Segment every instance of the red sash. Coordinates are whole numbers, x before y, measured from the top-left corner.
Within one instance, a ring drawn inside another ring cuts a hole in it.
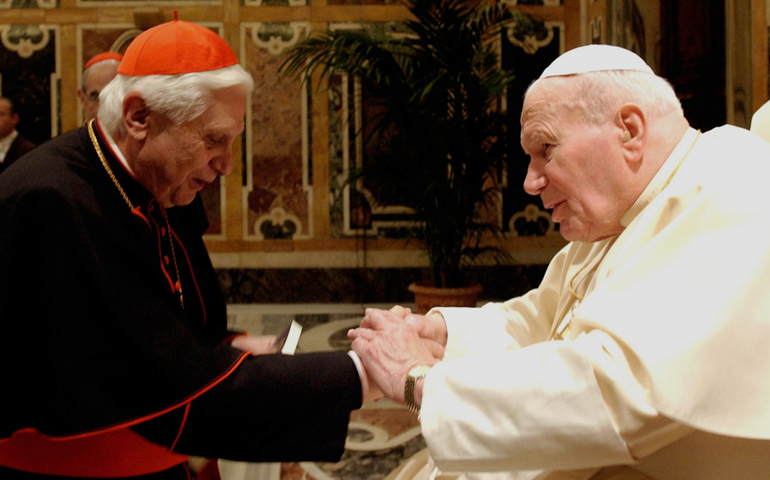
[[[100,434],[65,438],[61,439],[44,435],[33,429],[26,429],[15,432],[10,438],[0,440],[0,465],[9,468],[39,474],[95,478],[103,478],[137,476],[163,471],[187,461],[187,456],[172,452],[166,447],[150,442],[128,428],[110,430]]]

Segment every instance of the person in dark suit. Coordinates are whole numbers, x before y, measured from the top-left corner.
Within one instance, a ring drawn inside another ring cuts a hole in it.
[[[34,148],[36,144],[28,140],[15,129],[20,119],[11,99],[4,97],[0,97],[0,174],[20,157]]]
[[[350,413],[375,394],[357,356],[351,352],[318,352],[295,355],[272,354],[261,340],[228,332],[225,300],[196,222],[185,216],[185,209],[204,185],[233,170],[232,144],[244,129],[244,117],[253,82],[225,41],[210,29],[176,19],[143,32],[129,45],[115,79],[103,89],[97,118],[42,145],[0,177],[0,437],[0,477],[4,480],[55,478],[114,478],[189,479],[188,456],[260,462],[338,461],[343,453]]]

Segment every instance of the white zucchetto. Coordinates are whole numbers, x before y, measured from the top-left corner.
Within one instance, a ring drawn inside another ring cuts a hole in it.
[[[632,70],[651,74],[655,74],[646,62],[636,54],[624,48],[610,45],[602,45],[597,44],[583,46],[567,51],[552,62],[543,72],[539,78],[570,75],[601,71],[624,70]]]

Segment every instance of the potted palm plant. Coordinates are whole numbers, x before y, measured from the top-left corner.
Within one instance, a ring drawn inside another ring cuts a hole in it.
[[[284,74],[310,76],[318,69],[327,80],[333,75],[343,73],[360,80],[370,115],[365,134],[369,154],[363,166],[350,172],[348,182],[366,181],[378,203],[409,207],[415,221],[414,236],[421,241],[429,260],[431,281],[409,286],[412,291],[432,287],[456,291],[468,287],[467,267],[483,253],[503,254],[493,240],[500,235],[495,208],[506,157],[506,113],[500,102],[513,79],[513,72],[502,69],[494,40],[508,24],[530,22],[529,17],[503,6],[464,0],[405,0],[412,18],[404,23],[405,34],[395,36],[387,33],[382,25],[370,24],[356,30],[331,30],[314,33],[287,52],[282,67]],[[470,304],[475,305],[481,287],[471,284]],[[423,310],[436,302],[425,303],[416,297],[417,308]],[[445,298],[440,304],[457,304]]]

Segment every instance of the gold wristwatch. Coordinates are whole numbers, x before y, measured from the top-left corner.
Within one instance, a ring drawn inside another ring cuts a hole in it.
[[[421,365],[413,368],[408,372],[404,389],[404,394],[405,404],[409,410],[415,413],[419,413],[420,408],[416,405],[414,396],[415,390],[415,385],[417,380],[425,377],[431,366],[427,365]]]

